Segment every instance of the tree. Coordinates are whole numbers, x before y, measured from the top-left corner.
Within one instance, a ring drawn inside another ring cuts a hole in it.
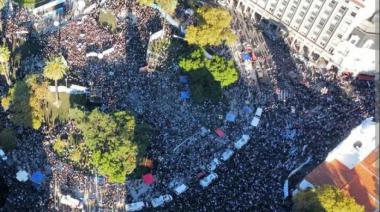
[[[0,72],[5,78],[8,85],[11,86],[12,84],[11,78],[10,75],[11,75],[9,67],[10,53],[10,52],[7,46],[4,43],[4,45],[0,47]]]
[[[136,168],[137,146],[133,141],[135,141],[134,135],[135,129],[135,118],[130,114],[123,111],[110,114],[106,114],[96,109],[90,112],[84,112],[79,109],[70,109],[69,114],[69,119],[74,121],[75,125],[81,132],[85,144],[83,150],[82,154],[89,158],[84,162],[93,167],[102,175],[107,176],[109,181],[113,183],[124,183],[127,174],[129,174]],[[83,153],[89,153],[87,155]]]
[[[112,33],[116,32],[117,22],[117,20],[115,16],[112,12],[113,11],[105,10],[101,10],[99,16],[99,21],[102,26],[109,27]]]
[[[169,14],[174,14],[176,7],[178,3],[178,1],[176,0],[138,0],[139,4],[148,6],[152,6],[154,3],[158,5],[162,10]]]
[[[318,212],[322,211],[331,212],[341,211],[348,212],[364,212],[364,207],[357,204],[353,198],[344,194],[342,191],[335,187],[327,185],[328,186],[324,186],[314,189],[310,189],[302,192],[296,195],[293,199],[294,204],[293,207],[293,211],[303,211]]]
[[[53,145],[53,149],[58,155],[62,155],[64,152],[68,144],[68,143],[60,139],[56,139],[56,140]]]
[[[31,75],[28,75],[25,80],[27,85],[28,85],[29,91],[29,105],[31,108],[32,114],[32,125],[33,129],[39,129],[41,125],[44,120],[44,109],[46,98],[48,91],[48,86],[47,82],[43,82],[39,76],[35,74]]]
[[[188,72],[195,71],[204,68],[210,72],[215,81],[218,81],[222,87],[226,87],[231,84],[237,81],[238,77],[238,73],[234,63],[232,60],[227,60],[223,57],[215,55],[210,59],[205,58],[203,51],[201,49],[197,49],[188,55],[180,58],[179,65],[181,68]]]
[[[44,68],[43,73],[44,77],[49,78],[47,79],[53,80],[55,81],[56,99],[56,104],[59,105],[58,92],[58,80],[62,78],[66,73],[68,71],[68,67],[66,62],[64,58],[62,56],[60,57],[56,57],[49,60],[46,64]]]
[[[8,92],[7,96],[2,99],[7,99],[6,104],[9,100],[8,106],[10,113],[10,117],[11,122],[18,126],[29,127],[35,129],[39,129],[41,125],[44,120],[44,107],[45,97],[47,93],[47,82],[41,82],[38,75],[28,75],[24,81],[17,81],[14,85]]]
[[[200,17],[200,23],[197,25],[193,25],[189,26],[186,30],[185,40],[190,44],[194,44],[202,46],[213,45],[220,45],[224,41],[230,44],[236,41],[237,37],[231,30],[230,24],[231,24],[232,17],[227,10],[220,8],[207,7],[203,7],[199,9],[198,8],[197,13]]]

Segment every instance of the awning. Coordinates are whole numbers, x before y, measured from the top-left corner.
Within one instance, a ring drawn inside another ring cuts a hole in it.
[[[31,177],[31,181],[37,184],[41,184],[43,181],[45,177],[45,176],[41,171],[37,171],[33,173]]]
[[[180,94],[180,99],[183,100],[191,98],[190,97],[190,93],[187,91],[181,91]]]
[[[143,175],[143,182],[148,185],[150,185],[154,183],[154,178],[152,174],[150,173]]]
[[[236,118],[236,114],[235,114],[232,112],[228,112],[226,115],[226,120],[230,122],[235,122]]]
[[[254,52],[252,52],[252,60],[255,61],[257,60],[257,58]]]
[[[248,107],[249,106],[244,106],[243,109],[244,113],[248,113],[248,114],[253,112],[252,108]]]
[[[215,131],[215,132],[218,136],[222,138],[225,137],[225,133],[219,128],[218,127]]]
[[[144,158],[142,162],[139,164],[142,166],[150,168],[153,168],[153,161],[147,158]]]
[[[18,171],[16,175],[16,179],[21,182],[26,182],[28,179],[28,173],[26,171],[22,170],[20,171]]]
[[[357,80],[368,81],[372,81],[376,78],[375,77],[370,75],[364,74],[359,74],[356,78]]]
[[[246,61],[251,61],[251,56],[247,53],[243,53],[242,56],[243,60]]]

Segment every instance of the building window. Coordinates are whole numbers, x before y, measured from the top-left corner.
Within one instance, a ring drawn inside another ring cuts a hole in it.
[[[353,145],[354,148],[356,149],[360,149],[362,146],[362,142],[360,141],[356,141]]]
[[[350,43],[354,45],[356,45],[359,41],[360,40],[359,36],[354,35],[354,37],[353,35],[350,39]]]

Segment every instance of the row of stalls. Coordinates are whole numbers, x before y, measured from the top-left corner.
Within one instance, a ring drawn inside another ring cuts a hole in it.
[[[222,152],[220,156],[213,159],[210,163],[206,165],[206,171],[197,174],[196,179],[199,179],[199,185],[203,188],[207,188],[211,183],[215,181],[218,177],[217,173],[215,173],[216,169],[224,162],[228,161],[234,154],[249,142],[250,136],[244,133],[235,143],[234,141],[233,147],[228,147]],[[128,211],[139,211],[151,207],[155,208],[164,205],[164,204],[172,201],[173,199],[172,195],[166,194],[154,198],[147,202],[142,201],[126,204],[125,209]],[[186,184],[179,182],[172,181],[169,185],[169,188],[178,196],[185,192],[190,188]],[[253,127],[257,127],[259,123],[263,110],[261,107],[257,107],[254,117],[250,124]],[[143,175],[143,182],[149,185],[154,182],[154,178],[152,174],[148,172],[148,174]],[[232,112],[228,112],[226,115],[226,120],[230,122],[235,122],[236,118],[236,114]],[[225,132],[220,128],[216,128],[214,132],[220,138],[226,137]],[[248,113],[254,112],[250,107],[244,107],[243,110]],[[180,81],[185,82],[184,78],[180,78]],[[201,131],[205,131],[209,132],[206,128]]]

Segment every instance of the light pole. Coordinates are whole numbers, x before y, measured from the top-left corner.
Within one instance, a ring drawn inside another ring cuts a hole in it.
[[[61,32],[60,28],[61,22],[61,14],[59,11],[58,16],[59,17],[58,21],[54,21],[54,26],[58,27],[58,41],[60,55],[61,53]]]

